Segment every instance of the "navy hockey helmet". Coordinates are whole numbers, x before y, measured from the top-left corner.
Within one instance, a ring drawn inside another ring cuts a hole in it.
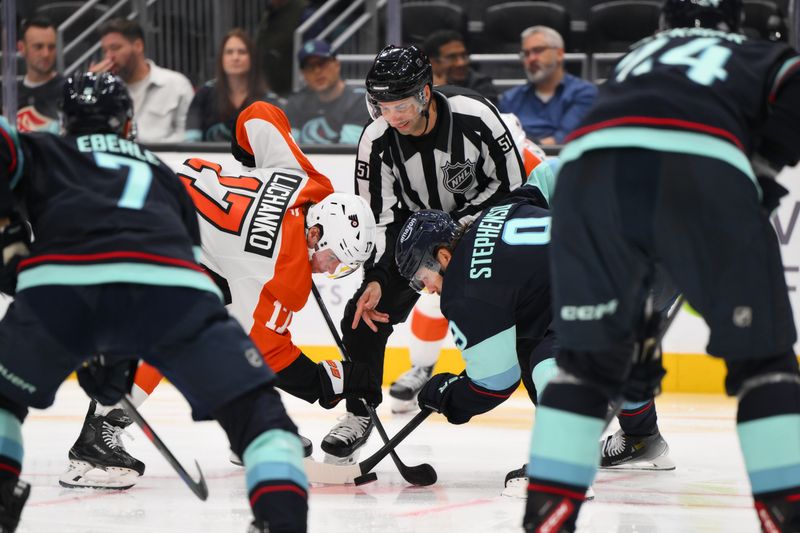
[[[409,281],[412,288],[417,291],[421,291],[425,287],[417,277],[420,268],[425,267],[435,272],[442,272],[436,256],[439,249],[443,247],[450,247],[457,234],[459,228],[447,213],[437,210],[422,210],[413,214],[405,223],[401,230],[395,249],[395,258],[400,274]]]
[[[133,116],[133,103],[123,82],[111,73],[97,73],[86,72],[73,75],[64,82],[61,102],[62,124],[66,132],[72,134],[84,134],[108,132],[132,138]]]
[[[377,102],[390,102],[404,99],[413,96],[417,98],[421,105],[425,105],[424,86],[433,86],[432,66],[428,57],[421,49],[414,46],[400,47],[390,45],[383,48],[378,54],[366,77],[367,100],[370,113],[374,118],[381,115]]]
[[[688,28],[699,27],[731,32],[739,31],[743,17],[743,0],[666,0],[662,7],[661,22],[662,28]]]

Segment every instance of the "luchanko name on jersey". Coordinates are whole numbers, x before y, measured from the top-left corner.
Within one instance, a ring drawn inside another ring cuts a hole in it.
[[[246,251],[267,257],[272,259],[275,248],[278,233],[287,208],[302,182],[302,176],[276,172],[265,186],[260,198],[257,209],[250,223],[245,246]]]

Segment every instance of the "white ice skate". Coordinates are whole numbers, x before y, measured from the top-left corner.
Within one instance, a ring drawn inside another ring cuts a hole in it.
[[[421,388],[429,379],[432,373],[433,366],[426,367],[416,366],[411,366],[413,367],[401,375],[396,381],[391,384],[389,392],[390,400],[391,413],[398,414],[413,412],[419,409],[417,401],[417,396]]]

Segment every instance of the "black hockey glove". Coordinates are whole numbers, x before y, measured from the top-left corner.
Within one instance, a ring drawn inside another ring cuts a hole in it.
[[[447,401],[452,391],[452,385],[461,379],[465,379],[467,375],[457,375],[450,373],[441,373],[432,376],[428,381],[420,390],[418,394],[418,402],[421,408],[428,408],[444,415],[449,418]]]
[[[17,279],[17,269],[20,262],[23,258],[29,255],[29,251],[30,237],[28,233],[27,225],[18,214],[15,213],[10,216],[10,220],[9,224],[0,230],[0,248],[2,251],[2,267],[0,270],[0,292],[10,295],[14,295],[16,291]]]
[[[629,402],[646,402],[661,393],[661,383],[666,372],[663,366],[661,343],[662,331],[667,314],[663,312],[653,314],[644,326],[643,333],[643,340],[634,346],[633,362],[628,379],[623,388],[623,397]]]
[[[762,197],[761,204],[765,210],[767,215],[770,216],[779,206],[781,199],[789,193],[789,190],[784,187],[773,178],[761,176],[757,176],[758,182],[762,191]]]
[[[80,385],[89,396],[101,404],[108,406],[117,404],[123,396],[131,391],[138,364],[138,360],[125,360],[110,364],[106,362],[105,357],[101,355],[84,362],[84,363],[77,371],[77,377]]]
[[[323,408],[330,409],[337,405],[344,398],[362,398],[370,405],[374,407],[380,404],[382,400],[382,393],[377,381],[372,379],[369,367],[362,363],[333,360],[320,361],[317,366],[322,389],[322,394],[318,402]]]

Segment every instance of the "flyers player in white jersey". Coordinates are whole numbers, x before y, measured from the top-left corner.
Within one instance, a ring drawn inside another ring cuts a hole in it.
[[[352,194],[334,193],[330,180],[313,167],[291,137],[289,123],[283,111],[265,102],[255,102],[239,115],[231,151],[239,164],[223,167],[218,163],[198,158],[188,159],[177,172],[195,205],[201,232],[202,250],[200,261],[224,293],[229,312],[242,324],[279,380],[282,389],[313,404],[314,400],[329,409],[345,396],[369,399],[381,392],[368,390],[371,382],[366,366],[338,361],[312,362],[292,341],[289,329],[293,314],[303,308],[311,291],[312,273],[325,273],[332,277],[342,277],[356,270],[372,254],[375,240],[375,220],[366,201]],[[69,469],[60,477],[61,486],[124,489],[133,486],[144,471],[144,464],[128,454],[119,439],[131,421],[120,407],[105,408],[92,402],[76,443],[69,452]],[[136,406],[142,404],[162,378],[152,366],[140,364],[131,392]],[[310,455],[310,441],[304,440],[306,455]]]

